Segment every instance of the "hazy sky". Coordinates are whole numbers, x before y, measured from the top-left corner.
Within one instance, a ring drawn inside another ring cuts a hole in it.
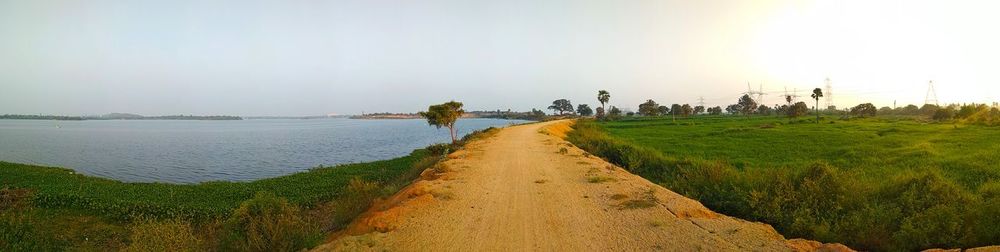
[[[1000,99],[1000,1],[732,1],[710,0],[657,1],[516,0],[500,1],[438,0],[280,1],[0,0],[0,113],[79,115],[124,112],[152,115],[177,114],[286,115],[348,114],[380,111],[413,112],[450,99],[464,101],[468,109],[542,109],[558,98],[595,105],[597,89],[609,89],[614,105],[632,108],[649,97],[661,103],[696,103],[701,95],[709,106],[733,103],[750,81],[755,88],[762,82],[768,104],[779,103],[786,87],[804,94],[831,77],[836,105],[843,106],[869,100],[879,106],[923,102],[928,80],[934,79],[941,102],[992,102]]]

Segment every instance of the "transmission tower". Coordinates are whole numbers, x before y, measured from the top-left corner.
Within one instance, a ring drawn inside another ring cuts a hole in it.
[[[825,98],[825,107],[829,109],[834,108],[833,102],[832,87],[832,82],[831,80],[828,76],[825,80],[826,88],[824,96]]]
[[[933,80],[930,80],[928,84],[928,88],[927,92],[925,96],[925,106],[926,104],[930,104],[939,105],[938,100],[935,89],[934,90]]]
[[[754,99],[755,102],[759,104],[762,104],[763,97],[765,94],[762,90],[762,82],[760,85],[758,90],[753,90],[750,85],[750,82],[747,82],[748,90],[745,94],[751,97],[751,99]],[[755,97],[756,95],[756,99],[753,98]]]
[[[790,99],[789,105],[793,102],[798,99],[799,95],[797,93],[797,89],[796,87],[790,95],[788,91],[786,86],[785,89],[785,96],[782,98],[789,99]]]
[[[706,106],[705,105],[703,96],[701,97],[699,97],[698,101],[698,105],[702,107]]]

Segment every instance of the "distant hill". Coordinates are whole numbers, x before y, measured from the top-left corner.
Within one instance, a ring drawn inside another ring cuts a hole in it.
[[[77,116],[66,116],[44,115],[23,115],[7,114],[3,114],[5,115],[0,115],[0,119],[9,119],[32,120],[84,120],[84,118]]]
[[[123,113],[113,113],[97,116],[66,116],[44,115],[18,115],[10,114],[0,115],[0,119],[12,119],[35,120],[243,120],[243,118],[236,116],[227,116],[221,115],[205,116],[183,115],[153,116],[144,116],[135,114]]]

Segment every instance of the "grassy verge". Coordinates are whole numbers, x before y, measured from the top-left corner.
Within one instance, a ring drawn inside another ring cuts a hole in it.
[[[332,231],[343,227],[370,205],[374,199],[394,193],[417,177],[421,171],[437,162],[441,157],[421,148],[406,156],[389,160],[315,168],[305,172],[250,182],[212,182],[193,185],[182,185],[158,183],[127,183],[77,174],[68,169],[0,162],[0,251],[39,251],[72,249],[81,250],[251,250],[263,248],[283,248],[293,250],[315,246],[324,231]],[[281,231],[277,233],[262,232],[261,227]],[[269,241],[264,243],[246,243],[255,240]]]
[[[820,124],[788,124],[784,119],[760,119],[700,118],[673,122],[659,119],[601,123],[590,121],[579,121],[567,137],[573,144],[650,180],[701,202],[714,210],[730,215],[771,224],[783,234],[790,237],[802,237],[828,242],[840,242],[859,249],[882,251],[906,251],[930,248],[974,247],[1000,243],[1000,168],[997,164],[1000,135],[995,128],[972,126],[955,127],[949,124],[927,124],[904,120],[887,121],[876,119],[844,121]]]
[[[365,211],[375,199],[392,195],[416,179],[424,169],[434,166],[449,152],[462,148],[465,143],[490,136],[500,131],[496,128],[489,128],[466,135],[457,145],[441,144],[413,151],[410,155],[389,160],[315,168],[305,172],[250,182],[211,182],[193,185],[182,185],[158,183],[127,183],[77,174],[69,169],[0,162],[0,251],[42,251],[65,250],[103,251],[113,250],[140,251],[292,251],[316,246],[325,234],[344,228],[357,216]]]

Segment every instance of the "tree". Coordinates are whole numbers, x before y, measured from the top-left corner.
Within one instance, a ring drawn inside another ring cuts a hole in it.
[[[608,102],[610,98],[610,94],[608,91],[604,90],[600,90],[598,93],[598,100],[601,104],[601,107],[604,108],[606,103]]]
[[[878,113],[884,115],[893,113],[893,112],[892,108],[888,107],[889,106],[885,106],[880,108],[879,107]]]
[[[745,115],[749,118],[751,114],[755,111],[757,107],[757,103],[748,95],[744,95],[738,100],[739,110],[739,111]]]
[[[565,99],[560,99],[553,101],[552,105],[549,106],[548,109],[556,111],[559,115],[563,115],[567,111],[571,112],[573,111],[573,107],[569,100]]]
[[[945,121],[954,118],[955,113],[953,109],[947,108],[939,108],[934,114],[932,117],[933,120],[940,121]]]
[[[769,107],[765,105],[760,105],[757,109],[757,113],[763,115],[770,115],[772,111],[773,110]]]
[[[449,130],[453,145],[457,143],[457,137],[455,129],[455,124],[458,118],[465,112],[462,108],[463,104],[459,102],[452,101],[441,104],[429,106],[428,111],[424,112],[419,112],[420,116],[425,117],[430,125],[435,126],[439,129],[446,126]]]
[[[874,117],[876,114],[877,110],[873,104],[869,103],[863,103],[851,108],[850,113],[856,116],[862,117],[869,116]]]
[[[907,115],[915,115],[919,113],[919,109],[921,109],[915,105],[914,105],[911,104],[906,106],[901,109],[900,114]]]
[[[740,105],[738,104],[730,104],[732,105],[728,105],[725,109],[726,112],[732,115],[739,114],[742,109]]]
[[[658,107],[658,111],[660,115],[665,115],[670,114],[670,108],[662,105]]]
[[[816,123],[819,123],[820,117],[818,107],[818,102],[819,98],[823,97],[823,94],[821,89],[819,88],[815,88],[811,96],[816,102],[816,106],[814,107],[816,111]]]
[[[918,111],[919,114],[926,116],[933,116],[937,111],[940,107],[936,105],[932,104],[924,104]]]
[[[608,118],[614,120],[620,118],[622,114],[622,111],[618,108],[614,106],[612,106],[608,113]]]
[[[786,115],[788,110],[790,106],[788,105],[782,105],[778,106],[777,103],[774,108],[774,113],[779,116],[784,115]]]
[[[658,104],[654,101],[650,99],[645,102],[639,105],[639,114],[641,114],[645,116],[657,116],[659,113],[659,104]]]
[[[808,110],[808,106],[803,102],[797,102],[791,106],[787,109],[787,113],[789,118],[796,118],[798,117],[806,114]]]
[[[707,109],[703,106],[698,105],[700,106],[694,106],[694,114],[700,114],[705,112],[706,110]]]
[[[712,115],[719,115],[722,113],[723,109],[719,106],[714,106],[716,107],[709,108],[707,109],[709,114]]]
[[[579,114],[581,116],[589,116],[593,115],[593,110],[586,104],[578,104],[577,109],[577,114]]]
[[[681,112],[680,114],[685,117],[688,117],[693,114],[694,110],[689,104],[685,104],[681,106]]]

